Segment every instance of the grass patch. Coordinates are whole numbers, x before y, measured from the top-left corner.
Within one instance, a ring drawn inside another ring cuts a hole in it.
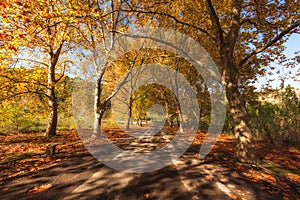
[[[0,130],[0,135],[5,136],[9,135],[9,132],[2,130]]]
[[[286,176],[287,174],[300,175],[300,172],[296,170],[288,169],[284,168],[284,167],[277,164],[271,161],[264,161],[260,164],[264,167],[270,170],[283,176]]]
[[[44,151],[40,150],[41,151],[36,151],[28,153],[29,152],[23,153],[18,153],[11,155],[7,156],[4,161],[4,162],[14,160],[21,159],[34,156],[37,156],[45,153]]]

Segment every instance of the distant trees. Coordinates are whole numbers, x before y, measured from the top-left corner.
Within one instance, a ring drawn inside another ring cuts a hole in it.
[[[299,133],[300,131],[300,101],[292,87],[289,86],[281,90],[276,90],[271,92],[260,93],[260,101],[258,98],[248,103],[247,108],[249,115],[249,121],[252,128],[258,138],[273,143],[288,145],[299,145],[300,139]],[[269,98],[272,97],[277,99],[277,102],[271,101],[266,98],[266,94],[267,93]],[[264,100],[261,98],[264,97]]]

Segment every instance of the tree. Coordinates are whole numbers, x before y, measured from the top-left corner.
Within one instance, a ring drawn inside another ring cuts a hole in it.
[[[257,91],[258,97],[247,104],[247,108],[249,115],[249,120],[252,130],[256,132],[258,138],[262,139],[270,143],[283,144],[291,146],[296,145],[296,147],[299,142],[299,104],[299,100],[293,88],[289,86],[283,89],[275,90],[266,90],[258,92]]]
[[[132,70],[143,64],[146,58],[141,52],[128,52],[128,53],[121,56],[108,66],[103,80],[107,83],[105,88],[105,91],[111,94],[115,94],[110,98],[114,97],[116,99],[116,103],[119,104],[119,109],[115,110],[116,111],[115,115],[117,115],[120,120],[126,114],[126,125],[125,129],[128,130],[132,121],[132,106],[134,102],[138,99],[133,96],[135,88],[136,88],[137,82],[138,77],[143,73],[143,70]],[[119,84],[122,87],[117,87],[117,90],[113,89]],[[126,96],[130,96],[129,99],[126,99]]]
[[[115,31],[119,30],[126,29],[127,22],[126,21],[126,15],[122,14],[118,11],[122,5],[120,2],[112,0],[106,0],[102,1],[94,1],[84,2],[88,5],[89,9],[84,11],[89,14],[80,28],[82,38],[84,38],[83,47],[86,52],[86,56],[91,59],[91,66],[96,74],[95,81],[94,108],[94,113],[95,117],[94,124],[94,130],[95,134],[99,133],[101,126],[101,122],[105,112],[110,105],[110,101],[112,97],[116,94],[120,87],[113,91],[108,95],[103,95],[104,91],[103,90],[104,76],[110,61],[109,56],[110,52],[114,50]]]
[[[281,97],[281,101],[279,105],[281,109],[280,131],[279,132],[281,133],[283,142],[287,144],[297,144],[299,141],[299,133],[300,129],[299,120],[299,113],[300,103],[299,99],[296,94],[295,90],[290,86],[287,86],[282,92]]]
[[[29,68],[41,68],[43,67],[47,69],[47,82],[45,86],[47,92],[42,94],[48,98],[50,112],[48,126],[46,132],[46,136],[51,136],[56,135],[56,131],[58,119],[58,100],[56,88],[58,83],[62,81],[65,77],[65,72],[72,62],[65,57],[77,42],[78,36],[77,27],[79,23],[78,19],[82,18],[81,12],[77,12],[76,8],[77,4],[71,1],[31,1],[14,0],[2,2],[1,6],[3,8],[1,17],[3,21],[1,23],[1,37],[5,39],[5,43],[1,45],[5,48],[1,53],[1,57],[10,61],[4,64],[15,65],[19,63]]]
[[[247,114],[245,107],[246,102],[245,95],[245,89],[249,83],[255,79],[256,75],[264,73],[262,66],[265,66],[273,60],[278,55],[282,52],[283,48],[282,44],[291,33],[299,31],[300,22],[299,15],[297,14],[300,2],[291,0],[285,1],[257,1],[253,0],[247,1],[238,0],[224,1],[214,1],[210,0],[200,1],[147,1],[130,1],[130,9],[124,9],[123,12],[127,12],[136,13],[138,24],[152,24],[152,26],[157,26],[175,29],[189,35],[200,43],[208,52],[212,56],[222,75],[223,83],[225,87],[227,99],[236,137],[237,151],[237,156],[241,161],[248,162],[255,162],[256,158],[255,154],[252,134],[248,125]]]
[[[0,107],[1,118],[0,122],[4,126],[0,125],[7,131],[18,131],[20,132],[32,130],[38,130],[42,127],[44,129],[46,115],[49,111],[49,107],[47,105],[47,69],[39,68],[31,69],[23,67],[17,67],[15,68],[5,68],[0,73]],[[70,118],[71,98],[73,84],[73,79],[65,76],[57,85],[56,91],[57,99],[59,105],[58,109],[60,113],[65,115],[68,118]]]

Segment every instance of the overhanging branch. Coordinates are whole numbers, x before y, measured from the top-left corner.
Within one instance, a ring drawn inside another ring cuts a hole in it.
[[[211,1],[212,0],[206,0],[206,6],[207,8],[211,19],[214,27],[216,30],[218,37],[216,38],[219,38],[220,45],[223,45],[224,44],[223,31],[220,23],[219,18],[217,14]]]
[[[167,13],[163,13],[155,11],[145,11],[141,10],[127,9],[122,9],[119,11],[126,12],[132,12],[136,13],[149,14],[165,16],[170,18],[176,22],[176,23],[193,28],[196,28],[194,29],[198,30],[206,35],[210,38],[213,39],[213,38],[209,33],[208,31],[202,28],[186,22],[184,22],[178,19],[172,15]]]
[[[239,63],[238,67],[240,67],[246,63],[251,57],[260,53],[264,51],[273,45],[281,39],[286,35],[290,33],[293,30],[299,26],[300,26],[300,21],[292,25],[283,31],[278,35],[270,41],[263,47],[255,51],[254,51],[248,55]]]

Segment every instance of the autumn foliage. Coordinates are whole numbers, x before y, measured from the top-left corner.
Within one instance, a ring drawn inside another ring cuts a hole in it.
[[[109,54],[114,50],[116,38],[121,36],[129,30],[136,30],[141,27],[173,29],[192,38],[204,48],[213,60],[221,75],[226,95],[227,113],[224,131],[229,134],[222,134],[218,143],[206,159],[242,175],[250,181],[258,184],[260,188],[274,194],[280,194],[282,198],[289,198],[288,193],[299,186],[299,164],[300,100],[295,88],[283,84],[286,77],[282,77],[281,89],[265,88],[259,91],[253,86],[260,77],[267,75],[267,69],[274,73],[281,74],[273,65],[277,63],[287,70],[296,68],[299,61],[299,54],[290,60],[283,54],[285,43],[292,34],[299,34],[300,20],[299,10],[300,1],[236,0],[171,1],[143,0],[93,0],[89,1],[77,0],[60,0],[56,1],[40,0],[1,0],[0,5],[0,153],[1,182],[23,174],[32,173],[58,163],[75,155],[86,152],[75,130],[76,125],[73,118],[72,107],[73,100],[80,96],[72,96],[77,83],[87,77],[87,89],[94,90],[91,96],[80,94],[89,106],[88,110],[93,116],[95,133],[102,127],[108,131],[107,137],[113,141],[126,137],[125,133],[117,128],[111,112],[111,101],[122,85],[122,77],[142,64],[157,63],[170,66],[184,77],[198,93],[197,100],[201,108],[199,119],[199,132],[193,144],[187,153],[194,154],[200,145],[211,120],[210,88],[204,83],[203,78],[188,61],[171,52],[147,48],[129,52],[108,63],[103,61],[104,54]],[[151,84],[129,92],[130,100],[125,104],[127,116],[126,129],[136,126],[146,126],[151,119],[148,115],[151,105],[160,104],[165,110],[166,129],[171,132],[182,125],[180,105],[172,91],[157,84]],[[46,145],[55,144],[61,150],[57,155],[45,158]],[[41,184],[29,189],[27,194],[33,194],[49,190],[53,185]],[[289,79],[298,80],[300,73],[298,69],[295,74],[290,74]],[[151,193],[145,192],[143,199],[151,199]]]

